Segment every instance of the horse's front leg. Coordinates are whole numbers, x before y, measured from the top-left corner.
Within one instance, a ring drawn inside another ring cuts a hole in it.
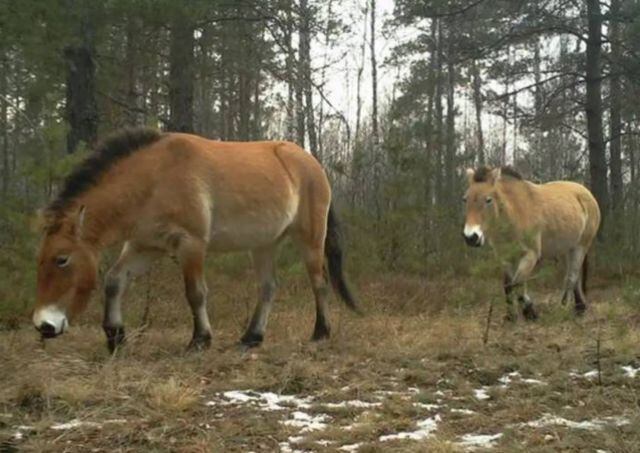
[[[188,350],[200,350],[208,348],[212,340],[212,331],[209,320],[206,305],[208,291],[204,274],[204,264],[206,249],[206,245],[203,241],[193,238],[188,238],[182,240],[178,250],[178,255],[182,268],[185,286],[185,293],[192,312],[194,323],[194,329],[192,338],[188,346]]]
[[[523,316],[528,320],[535,320],[538,316],[535,310],[532,302],[527,293],[526,282],[530,277],[540,257],[539,253],[535,250],[527,250],[518,263],[516,270],[508,283],[507,282],[508,278],[505,278],[505,291],[508,295],[508,302],[512,305],[510,294],[511,292],[516,286],[523,285],[523,289],[522,294],[517,299],[522,307]],[[510,307],[510,313],[512,313]]]
[[[108,348],[111,353],[124,342],[125,338],[121,307],[122,297],[132,279],[143,274],[148,270],[151,263],[159,252],[146,249],[133,242],[129,241],[124,244],[120,255],[116,262],[107,273],[105,280],[104,292],[105,296],[103,328],[106,335]]]

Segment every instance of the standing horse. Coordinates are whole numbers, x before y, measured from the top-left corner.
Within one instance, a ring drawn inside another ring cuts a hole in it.
[[[466,205],[466,217],[463,234],[467,244],[476,247],[482,246],[488,239],[495,246],[502,242],[513,242],[517,249],[517,262],[507,262],[504,278],[504,289],[509,309],[508,317],[513,318],[511,290],[523,283],[523,292],[519,299],[526,319],[534,319],[538,317],[526,290],[526,282],[541,258],[566,257],[567,271],[562,302],[566,302],[569,292],[573,290],[576,313],[581,314],[586,308],[587,254],[600,226],[600,212],[597,202],[589,190],[576,182],[558,181],[539,185],[525,180],[514,170],[508,167],[491,169],[482,167],[477,170],[467,169],[469,187],[464,198]]]
[[[207,287],[204,274],[206,252],[250,251],[259,283],[259,294],[255,312],[240,342],[249,348],[262,342],[275,288],[274,257],[278,243],[288,234],[299,246],[315,296],[316,316],[313,340],[329,337],[326,271],[335,290],[349,308],[357,311],[358,307],[345,281],[338,225],[331,206],[331,189],[325,173],[316,159],[296,145],[288,142],[221,142],[181,133],[163,133],[150,129],[131,129],[112,136],[68,177],[59,196],[43,212],[44,237],[39,251],[37,279],[37,301],[32,320],[43,337],[54,337],[66,331],[69,322],[86,307],[97,280],[97,268],[102,249],[112,244],[124,241],[121,254],[106,276],[104,289],[105,301],[103,326],[111,352],[125,339],[120,300],[132,278],[145,273],[153,261],[165,252],[176,256],[182,269],[186,296],[194,318],[194,331],[189,347],[199,349],[211,345],[212,332],[206,309]]]

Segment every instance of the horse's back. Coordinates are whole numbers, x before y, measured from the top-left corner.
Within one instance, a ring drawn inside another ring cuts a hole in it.
[[[211,248],[222,251],[248,249],[265,246],[275,241],[303,216],[310,216],[310,209],[326,213],[330,199],[329,184],[323,169],[314,157],[293,143],[269,141],[249,142],[231,142],[215,141],[187,134],[170,134],[165,143],[165,158],[167,162],[162,176],[166,178],[163,203],[164,207],[171,206],[181,214],[172,216],[178,224],[197,224],[188,228],[194,230],[208,242]]]

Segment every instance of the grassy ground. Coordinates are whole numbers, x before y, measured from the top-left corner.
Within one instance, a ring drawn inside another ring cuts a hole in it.
[[[640,296],[620,284],[597,284],[590,296],[592,304],[585,318],[577,320],[558,301],[560,293],[541,283],[532,287],[542,317],[536,323],[504,323],[498,279],[470,278],[427,280],[416,277],[386,276],[362,277],[356,286],[368,314],[360,319],[333,303],[333,338],[323,343],[310,343],[314,312],[309,288],[298,267],[284,273],[264,346],[243,354],[234,348],[254,304],[253,280],[241,264],[232,272],[210,271],[210,311],[216,333],[214,346],[206,352],[186,354],[184,350],[191,333],[190,318],[179,280],[168,262],[150,277],[138,282],[127,297],[128,344],[114,356],[108,355],[100,325],[100,303],[96,299],[87,315],[65,335],[41,346],[32,327],[25,323],[17,329],[0,332],[0,451],[363,451],[463,451],[470,448],[468,435],[493,435],[492,451],[585,451],[640,452],[640,373],[630,378],[621,366],[640,367]],[[482,342],[489,300],[496,300],[488,344]],[[141,328],[146,300],[152,305],[147,328]],[[251,389],[253,393],[223,393]],[[277,394],[297,397],[277,400]]]

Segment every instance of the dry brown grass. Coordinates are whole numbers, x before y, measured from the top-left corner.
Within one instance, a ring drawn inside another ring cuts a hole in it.
[[[358,443],[361,451],[462,451],[460,436],[470,433],[503,434],[494,451],[640,451],[640,376],[633,379],[622,376],[619,366],[639,362],[640,332],[636,306],[621,302],[617,285],[603,285],[590,296],[593,304],[584,319],[577,320],[557,301],[559,294],[534,286],[542,317],[537,323],[503,324],[503,306],[497,302],[489,343],[483,346],[482,340],[488,297],[498,297],[498,281],[440,280],[426,282],[418,278],[388,276],[359,282],[360,294],[368,313],[361,319],[333,304],[333,337],[324,343],[309,343],[313,322],[313,308],[305,277],[294,271],[284,276],[263,347],[244,355],[234,348],[252,307],[255,292],[248,272],[230,276],[211,271],[211,313],[216,335],[213,347],[202,353],[184,353],[190,334],[190,317],[177,276],[168,265],[153,276],[151,292],[145,279],[136,284],[126,300],[129,341],[114,357],[108,355],[100,325],[100,304],[96,301],[81,323],[63,337],[41,346],[31,326],[0,333],[0,442],[5,450],[48,451],[278,451],[291,435],[304,437],[291,448],[335,452],[339,446]],[[245,389],[314,397],[308,415],[328,414],[327,428],[307,433],[281,422],[292,418],[293,406],[274,412],[261,411],[254,405],[226,405],[218,392]],[[592,431],[553,426],[538,428],[518,425],[538,419],[546,412],[574,421],[592,420],[609,416],[625,416],[631,424]],[[416,422],[440,414],[437,430],[426,439],[379,442],[380,435],[416,430]],[[604,382],[568,376],[573,369],[582,372],[594,369],[595,338],[599,329],[602,341],[600,360]],[[503,389],[498,379],[515,370],[523,377],[543,380],[547,385],[536,385],[515,381]],[[50,426],[75,419],[101,424],[56,431]],[[149,327],[139,328],[147,292],[153,305]],[[325,406],[351,400],[382,404],[366,408]],[[487,385],[489,400],[476,400],[473,391]],[[15,435],[18,425],[30,426],[18,440]]]

